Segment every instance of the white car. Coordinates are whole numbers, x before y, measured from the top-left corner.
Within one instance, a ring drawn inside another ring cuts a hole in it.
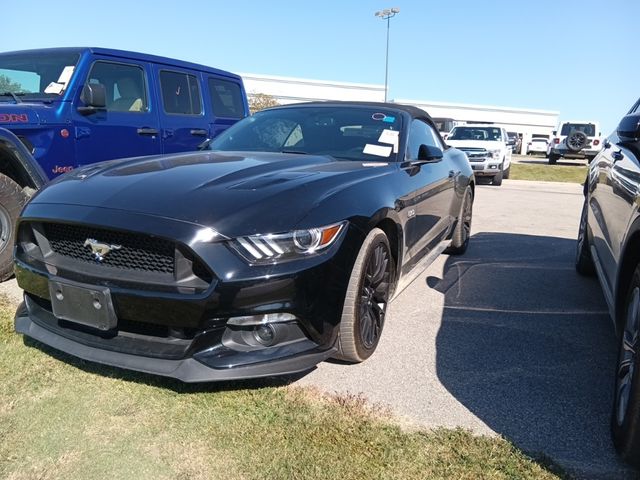
[[[533,138],[529,143],[528,141],[527,150],[527,155],[532,154],[540,154],[545,155],[547,154],[549,142],[546,138]]]
[[[600,127],[598,122],[588,121],[565,121],[560,124],[557,131],[552,132],[554,136],[550,144],[548,152],[548,164],[555,164],[559,158],[574,159],[586,159],[590,164],[593,159],[602,149],[602,141]]]
[[[447,144],[452,146],[466,153],[476,177],[483,176],[491,178],[493,185],[501,185],[503,178],[509,178],[512,152],[507,132],[504,128],[488,124],[468,124],[454,127],[447,139]]]

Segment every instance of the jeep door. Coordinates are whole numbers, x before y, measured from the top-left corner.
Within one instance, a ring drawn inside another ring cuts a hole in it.
[[[240,83],[234,80],[220,76],[204,74],[207,80],[206,85],[206,102],[208,102],[207,109],[213,113],[209,121],[209,131],[212,139],[220,133],[244,117],[248,114],[247,107],[244,100],[246,97]]]
[[[84,83],[99,84],[104,87],[106,95],[106,108],[87,113],[80,113],[77,109],[73,109],[72,118],[75,128],[74,132],[77,166],[112,159],[157,154],[161,153],[161,143],[159,135],[159,123],[156,106],[149,89],[151,71],[146,63],[126,60],[116,61],[109,59],[97,59],[91,66]],[[84,106],[81,88],[75,99],[76,106]]]
[[[163,153],[168,153],[197,150],[198,146],[210,136],[209,127],[209,119],[205,112],[202,94],[202,78],[200,72],[168,66],[161,66],[155,65],[156,75],[158,80],[160,101],[162,111],[161,118]]]

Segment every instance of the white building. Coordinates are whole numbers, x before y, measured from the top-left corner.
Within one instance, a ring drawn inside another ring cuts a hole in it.
[[[281,104],[312,101],[336,100],[383,102],[384,98],[384,85],[340,82],[286,77],[251,74],[241,74],[249,98],[254,94],[268,94]],[[457,121],[469,123],[474,122],[490,122],[503,126],[509,131],[517,132],[523,134],[523,146],[534,136],[549,136],[558,124],[559,112],[542,110],[480,105],[476,105],[418,100],[394,99],[393,102],[417,106],[428,112],[433,117],[450,118]]]

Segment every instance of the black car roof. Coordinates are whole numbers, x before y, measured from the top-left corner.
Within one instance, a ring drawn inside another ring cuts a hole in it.
[[[412,118],[425,120],[432,124],[434,123],[433,120],[427,112],[417,107],[413,106],[394,103],[374,102],[342,101],[317,101],[315,102],[309,102],[290,104],[274,107],[272,108],[278,108],[314,106],[321,106],[325,107],[338,106],[343,107],[347,106],[366,107],[375,107],[389,109],[398,111],[402,111],[409,114]]]

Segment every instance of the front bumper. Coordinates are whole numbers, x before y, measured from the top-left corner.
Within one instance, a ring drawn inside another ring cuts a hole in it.
[[[95,272],[99,267],[68,263],[56,265],[32,258],[19,241],[16,248],[15,269],[18,283],[25,291],[25,301],[16,314],[15,325],[17,331],[59,350],[84,359],[122,368],[176,378],[186,382],[196,382],[260,377],[304,371],[333,355],[340,315],[353,258],[353,244],[359,241],[359,229],[347,228],[339,240],[321,255],[300,261],[261,267],[251,267],[226,245],[219,243],[186,244],[210,269],[214,276],[206,288],[198,288],[145,283],[143,278],[125,281]],[[51,287],[59,283],[101,292],[107,292],[117,318],[114,328],[101,329],[54,316],[55,292]],[[261,317],[268,314],[289,316],[273,323],[276,342],[263,346],[252,339],[256,326],[233,325],[228,321],[242,317]],[[146,231],[159,235],[168,232],[179,242],[194,236],[188,226],[175,224],[171,220],[146,217],[133,225],[145,224]],[[43,218],[45,211],[28,206],[21,221],[29,223],[29,212],[37,213],[37,221],[54,220]],[[121,228],[103,210],[100,225],[109,228]],[[88,214],[77,208],[66,212],[79,221]],[[112,218],[122,219],[121,213]]]
[[[476,176],[493,176],[497,174],[500,170],[500,161],[491,159],[480,162],[470,162],[473,171]]]

